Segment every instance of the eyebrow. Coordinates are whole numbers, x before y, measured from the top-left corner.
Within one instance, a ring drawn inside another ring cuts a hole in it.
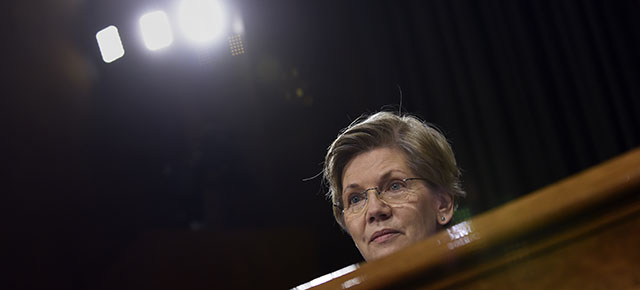
[[[394,172],[399,172],[404,173],[403,171],[396,169],[392,169],[387,172],[380,177],[379,181],[388,180]],[[349,189],[356,188],[361,188],[361,186],[360,185],[356,183],[353,183],[343,188],[342,192],[344,193],[345,192]]]

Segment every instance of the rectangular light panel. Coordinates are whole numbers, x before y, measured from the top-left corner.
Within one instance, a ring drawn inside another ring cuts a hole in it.
[[[103,29],[96,33],[96,37],[103,61],[106,63],[110,63],[120,58],[124,55],[124,50],[118,30],[115,26],[111,25]]]
[[[153,12],[147,13],[142,16],[139,21],[143,37],[146,47],[150,50],[157,50],[168,46],[172,43],[173,39],[172,33],[168,18],[165,12],[161,11],[155,11]]]

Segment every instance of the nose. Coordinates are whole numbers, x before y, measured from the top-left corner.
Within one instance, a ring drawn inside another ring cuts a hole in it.
[[[367,200],[366,218],[368,223],[372,223],[378,221],[383,221],[390,218],[392,215],[392,208],[387,204],[381,200],[380,200],[378,196],[377,191],[373,191],[368,193],[373,195],[372,197],[370,194]]]

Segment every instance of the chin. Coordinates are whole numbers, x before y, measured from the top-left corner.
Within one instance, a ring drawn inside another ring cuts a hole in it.
[[[395,244],[391,245],[387,245],[384,247],[379,248],[371,251],[368,255],[365,256],[365,260],[370,261],[376,260],[384,257],[394,253],[403,248],[407,246],[406,245],[402,245]]]

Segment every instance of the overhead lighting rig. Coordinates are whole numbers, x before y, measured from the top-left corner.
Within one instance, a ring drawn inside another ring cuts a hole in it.
[[[140,31],[146,48],[152,51],[162,50],[170,46],[178,39],[184,39],[193,45],[202,46],[210,45],[221,41],[226,33],[229,44],[229,49],[232,56],[240,55],[245,53],[245,46],[243,42],[244,26],[242,19],[237,13],[229,18],[223,3],[217,0],[182,0],[176,4],[175,14],[169,14],[162,10],[157,10],[143,14],[138,21]],[[114,25],[110,25],[96,33],[97,42],[104,62],[110,63],[124,56],[125,52],[118,28]],[[175,22],[179,29],[174,29]],[[174,36],[176,32],[180,33]]]

